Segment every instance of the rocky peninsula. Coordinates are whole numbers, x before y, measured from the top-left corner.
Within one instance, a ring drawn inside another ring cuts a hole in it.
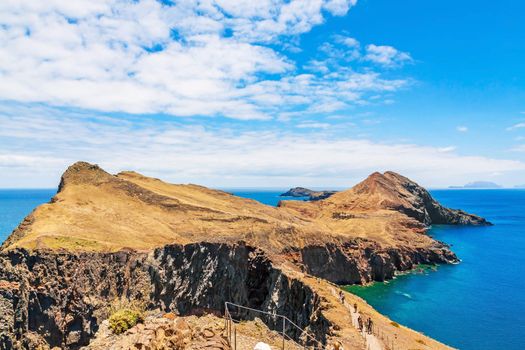
[[[93,164],[78,162],[69,167],[63,175],[57,193],[50,202],[37,208],[26,218],[3,244],[0,254],[0,349],[78,349],[101,341],[99,331],[110,313],[109,306],[114,299],[123,299],[140,302],[148,310],[185,317],[200,314],[222,315],[226,301],[286,316],[325,345],[337,341],[347,348],[367,349],[361,335],[352,325],[351,316],[337,298],[337,284],[367,283],[392,278],[396,272],[409,270],[418,264],[452,263],[459,261],[449,247],[424,233],[431,224],[490,225],[481,217],[441,206],[426,190],[407,178],[393,172],[375,173],[351,189],[339,192],[319,201],[282,201],[276,208],[224,192],[195,185],[173,185],[131,171],[112,175]],[[448,347],[409,329],[396,324],[376,312],[361,299],[348,293],[347,301],[358,305],[362,313],[373,320],[386,335],[396,339],[399,348],[444,349]],[[268,320],[264,324],[271,330],[280,327]],[[301,335],[291,333],[291,339],[299,339]],[[103,343],[109,348],[117,343]]]

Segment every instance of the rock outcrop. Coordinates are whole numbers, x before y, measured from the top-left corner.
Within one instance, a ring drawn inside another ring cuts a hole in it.
[[[179,350],[230,350],[231,348],[223,333],[224,321],[210,314],[203,318],[189,317],[179,317],[169,312],[160,316],[158,312],[145,318],[144,322],[138,324],[121,335],[114,335],[110,329],[107,321],[102,322],[94,338],[88,345],[80,349],[85,350],[122,350],[137,349],[162,350],[166,349]]]
[[[308,197],[309,200],[313,201],[325,199],[338,192],[336,191],[315,191],[302,187],[295,187],[280,195],[280,196],[285,197]]]

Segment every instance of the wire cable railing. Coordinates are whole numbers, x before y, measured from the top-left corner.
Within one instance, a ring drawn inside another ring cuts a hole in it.
[[[225,302],[225,328],[230,345],[233,350],[245,350],[243,349],[237,349],[237,328],[236,323],[246,319],[249,317],[242,317],[243,312],[246,314],[251,314],[259,315],[262,320],[266,320],[266,324],[272,325],[274,329],[279,332],[279,336],[282,340],[280,348],[286,350],[286,340],[292,341],[297,345],[296,349],[301,348],[305,350],[326,350],[325,345],[318,340],[311,334],[302,328],[285,316],[240,305],[229,302]],[[295,336],[290,336],[290,333]],[[232,314],[236,316],[235,318]]]

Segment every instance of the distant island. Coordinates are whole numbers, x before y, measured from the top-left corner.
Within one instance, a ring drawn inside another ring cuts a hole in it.
[[[312,201],[320,200],[325,199],[338,192],[336,191],[317,191],[311,190],[307,188],[301,187],[292,188],[286,192],[281,194],[280,196],[287,197],[308,197]]]
[[[449,186],[450,189],[497,189],[502,188],[502,186],[490,181],[475,181],[466,184],[462,186]]]

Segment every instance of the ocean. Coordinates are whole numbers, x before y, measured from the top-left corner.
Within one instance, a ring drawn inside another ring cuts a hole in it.
[[[432,195],[444,205],[465,210],[485,217],[496,225],[489,227],[469,227],[435,226],[428,232],[434,237],[451,245],[453,250],[463,262],[457,265],[444,265],[437,267],[422,267],[415,272],[399,276],[394,280],[365,287],[353,286],[347,289],[364,298],[379,311],[400,323],[422,332],[453,347],[469,350],[489,350],[499,349],[512,350],[525,349],[525,190],[432,190]],[[0,241],[4,240],[20,221],[38,205],[49,201],[56,190],[0,190]],[[272,191],[237,189],[227,189],[238,196],[254,199],[269,205],[275,205],[283,198],[278,195],[284,191]]]

